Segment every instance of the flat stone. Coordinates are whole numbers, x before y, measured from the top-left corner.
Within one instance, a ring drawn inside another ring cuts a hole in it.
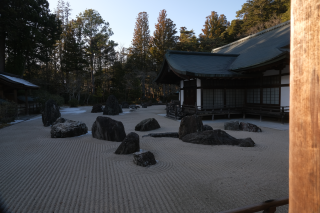
[[[179,136],[178,132],[169,132],[165,133],[151,133],[147,135],[141,136],[144,137],[149,137],[147,136],[154,137],[166,137],[179,138]]]
[[[124,127],[122,122],[114,120],[108,117],[98,116],[93,124],[92,129],[92,134],[93,138],[101,139],[102,140],[113,141],[122,142],[125,138],[126,136]]]
[[[159,124],[155,118],[151,118],[143,120],[135,126],[135,131],[147,131],[154,130],[160,128],[160,125]]]
[[[73,137],[85,134],[88,132],[88,129],[85,123],[79,121],[75,121],[67,119],[61,118],[61,117],[56,120],[56,121],[51,127],[51,137],[54,138],[60,138]]]
[[[145,152],[138,152],[133,154],[134,158],[133,162],[137,165],[144,167],[150,166],[151,165],[155,165],[156,163],[156,161],[153,153],[149,151]]]
[[[140,148],[139,141],[139,135],[133,132],[130,132],[122,142],[115,152],[115,154],[131,154],[137,152],[139,152]]]

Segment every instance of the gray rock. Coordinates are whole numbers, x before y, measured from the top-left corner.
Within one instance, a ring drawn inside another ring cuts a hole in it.
[[[229,122],[225,122],[224,125],[224,130],[236,130],[236,131],[240,130],[239,125],[239,121],[227,121]]]
[[[213,128],[211,126],[207,125],[203,125],[203,131],[213,130]]]
[[[166,137],[179,138],[179,136],[178,132],[169,132],[165,133],[151,133],[147,135],[141,136],[144,137],[149,137],[147,136],[154,137]]]
[[[137,109],[140,108],[136,105],[130,105],[129,108],[132,109]]]
[[[44,126],[46,127],[52,125],[61,115],[60,110],[59,112],[59,107],[54,100],[48,100],[45,104],[43,113],[42,114],[42,121]]]
[[[145,167],[148,166],[157,164],[156,163],[156,161],[154,155],[149,151],[147,152],[138,152],[133,154],[134,158],[133,162],[137,165]]]
[[[56,120],[56,121],[51,127],[51,138],[60,138],[73,137],[85,134],[88,132],[88,129],[85,123],[79,121],[75,121],[67,119],[61,118],[61,117]]]
[[[106,103],[103,113],[103,115],[119,115],[119,104],[115,96],[114,95],[110,95],[107,100]]]
[[[92,129],[92,134],[93,138],[101,139],[102,140],[115,141],[120,142],[124,140],[126,136],[123,124],[119,121],[114,120],[108,117],[98,116],[93,124]]]
[[[119,103],[119,113],[123,113],[122,107]]]
[[[96,113],[103,112],[103,108],[102,104],[95,104],[92,108],[91,113]]]
[[[239,146],[242,147],[254,147],[255,145],[254,141],[250,138],[245,138],[247,139],[237,139],[240,140]]]
[[[249,123],[241,122],[239,126],[239,129],[243,131],[256,132],[262,132],[262,130],[257,126],[253,124]]]
[[[147,131],[154,130],[160,128],[160,125],[159,124],[155,118],[151,118],[143,120],[135,126],[135,131]]]
[[[255,143],[253,142],[251,138],[241,139],[237,139],[228,134],[224,131],[219,129],[220,130],[212,130],[192,133],[187,135],[182,138],[182,141],[196,144],[213,145],[238,145],[244,147],[250,147],[254,146]]]
[[[201,117],[195,116],[197,115],[194,115],[190,116],[186,116],[182,118],[179,129],[179,139],[182,139],[185,135],[196,132],[202,132],[203,130],[203,125]]]
[[[122,142],[115,152],[115,154],[131,154],[137,152],[139,152],[140,148],[139,141],[139,135],[133,132],[130,132]]]

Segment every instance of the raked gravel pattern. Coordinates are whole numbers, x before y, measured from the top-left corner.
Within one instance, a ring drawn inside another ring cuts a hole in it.
[[[102,212],[148,212],[217,212],[257,203],[267,200],[288,197],[288,146],[289,140],[288,131],[282,131],[264,128],[262,133],[227,131],[231,135],[238,138],[252,137],[257,147],[245,148],[234,146],[208,146],[185,143],[175,138],[164,138],[140,137],[140,148],[153,152],[158,163],[154,166],[145,168],[134,165],[132,155],[117,155],[113,154],[120,142],[103,141],[94,138],[89,134],[83,136],[71,138],[50,138],[50,127],[43,127],[41,118],[15,124],[0,130],[0,201],[3,208],[8,212],[28,212],[32,213],[55,212],[73,212],[77,213]],[[164,113],[164,106],[150,106],[117,116],[110,117],[123,122],[127,134],[134,131],[135,125],[144,119],[155,117],[162,128],[149,132],[169,132],[178,131],[179,122],[157,115]],[[68,113],[62,116],[66,118],[85,122],[90,130],[95,118],[103,113],[90,113],[91,107],[81,107],[82,113]],[[223,127],[223,122],[210,124],[214,129]],[[285,206],[277,209],[277,212],[287,212],[288,208]],[[136,132],[141,136],[148,132]]]

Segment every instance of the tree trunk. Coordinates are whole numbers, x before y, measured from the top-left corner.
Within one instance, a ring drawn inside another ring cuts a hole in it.
[[[291,71],[290,82],[290,138],[289,161],[289,213],[304,212],[320,212],[320,103],[320,23],[319,19],[320,15],[320,0],[291,0],[291,56],[290,67]]]
[[[142,83],[142,97],[144,100],[145,96],[145,75],[143,72]]]
[[[5,33],[4,31],[0,31],[0,72],[5,72]]]

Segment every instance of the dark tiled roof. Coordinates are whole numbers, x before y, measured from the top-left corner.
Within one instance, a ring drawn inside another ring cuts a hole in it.
[[[290,46],[290,21],[288,21],[283,23],[260,32],[244,38],[229,44],[212,50],[212,53],[229,54],[239,54],[239,56],[230,66],[230,70],[234,70],[234,71],[252,67],[257,65],[262,64],[282,56],[286,54],[290,51],[288,48],[283,48]]]
[[[10,83],[18,85],[23,87],[30,88],[38,88],[40,87],[31,83],[30,82],[18,77],[14,77],[14,75],[2,74],[0,74],[0,79],[4,80]]]
[[[165,58],[169,65],[172,70],[177,73],[183,75],[190,75],[200,77],[224,77],[241,76],[241,74],[230,71],[228,69],[230,65],[238,56],[237,54],[227,54],[205,53],[194,52],[172,51],[168,51],[165,56]]]

